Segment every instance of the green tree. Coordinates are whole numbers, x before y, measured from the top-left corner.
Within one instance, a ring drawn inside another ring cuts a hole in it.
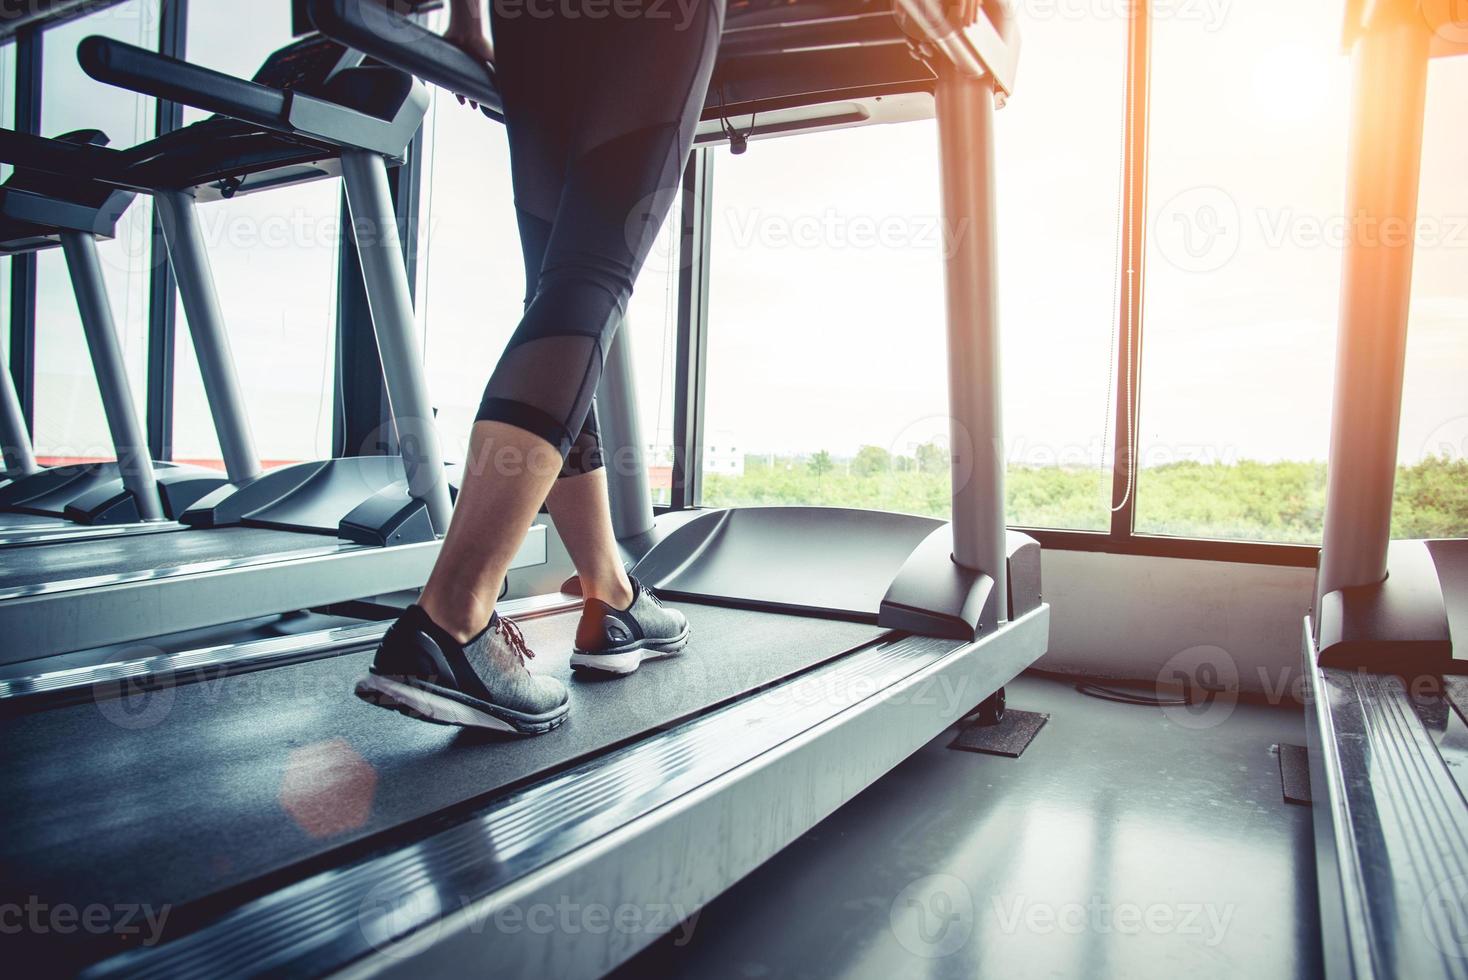
[[[852,464],[851,470],[854,475],[860,477],[868,477],[889,471],[891,467],[891,455],[888,450],[877,446],[867,445],[860,448]]]
[[[925,473],[945,472],[949,466],[949,456],[946,450],[933,441],[920,444],[915,451],[918,471]]]
[[[819,479],[824,475],[832,471],[834,465],[830,453],[824,449],[813,455],[808,464],[810,472]]]

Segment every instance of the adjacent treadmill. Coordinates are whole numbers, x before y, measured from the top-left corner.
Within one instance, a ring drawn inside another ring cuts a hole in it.
[[[116,224],[133,200],[133,193],[103,184],[18,169],[0,185],[0,255],[23,255],[58,246],[63,249],[115,453],[114,461],[39,467],[9,371],[0,380],[0,437],[8,482],[0,488],[0,548],[21,544],[156,531],[179,527],[169,522],[201,496],[224,482],[223,475],[200,468],[151,461],[130,389],[95,243],[114,236]],[[98,130],[86,130],[59,136],[59,143],[105,147],[108,138]]]
[[[32,172],[151,195],[176,277],[229,480],[177,515],[186,532],[119,540],[81,541],[12,550],[0,570],[0,665],[422,586],[450,514],[450,496],[423,375],[386,163],[401,160],[423,117],[427,100],[423,86],[406,73],[368,60],[337,42],[313,33],[272,54],[252,80],[236,78],[103,37],[88,37],[77,48],[82,68],[98,80],[218,113],[210,118],[125,150],[0,132],[0,157]],[[375,331],[399,454],[334,458],[261,472],[195,207],[200,203],[339,174],[344,181],[371,320],[346,329]],[[543,529],[536,528],[516,561],[521,564],[544,560]]]
[[[616,681],[573,676],[568,659],[580,600],[561,593],[501,603],[523,625],[539,670],[565,678],[575,703],[570,720],[550,734],[522,741],[409,721],[349,696],[386,624],[376,622],[188,650],[0,685],[0,736],[4,743],[0,887],[41,909],[99,906],[136,913],[82,935],[35,929],[15,938],[26,961],[90,976],[392,974],[599,976],[633,956],[980,704],[996,705],[1006,683],[1044,654],[1050,613],[1040,595],[1038,546],[1003,527],[1003,470],[978,454],[969,479],[954,478],[954,523],[860,510],[769,508],[671,513],[634,527],[648,501],[627,496],[636,482],[617,481],[622,542],[642,575],[680,598],[694,633],[688,650]],[[1002,6],[989,6],[971,23],[951,22],[933,0],[904,0],[890,7],[853,0],[851,12],[886,23],[885,45],[907,50],[910,29],[932,65],[920,95],[942,132],[946,217],[974,230],[947,263],[954,426],[987,444],[1001,433],[993,265],[991,112],[1011,82],[1015,39]],[[838,50],[861,78],[842,20],[813,24],[841,5],[785,3],[764,48],[739,40],[770,76],[783,78],[785,105],[828,119],[851,108],[827,109],[831,75],[809,70]],[[458,51],[374,0],[316,0],[309,10],[323,32],[453,89]],[[626,371],[608,371],[597,396],[608,417],[636,416]],[[481,76],[467,93],[494,107],[492,81]],[[606,929],[586,917],[603,908],[621,915]],[[637,452],[623,424],[612,451]],[[744,23],[732,9],[730,35]]]
[[[1468,540],[1391,540],[1390,528],[1397,463],[1413,264],[1412,236],[1397,244],[1388,236],[1354,235],[1344,250],[1324,533],[1313,607],[1304,624],[1302,672],[1308,684],[1307,721],[1322,941],[1328,978],[1468,977],[1468,747]],[[1346,214],[1358,216],[1362,227],[1416,227],[1429,59],[1468,54],[1468,15],[1416,0],[1348,3],[1345,39],[1355,70]]]

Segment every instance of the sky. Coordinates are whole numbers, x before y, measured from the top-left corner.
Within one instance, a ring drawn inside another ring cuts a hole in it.
[[[1137,427],[1145,465],[1181,459],[1323,459],[1326,448],[1341,249],[1325,237],[1342,223],[1349,62],[1339,51],[1341,0],[1218,0],[1156,6],[1142,408]],[[756,142],[743,157],[716,151],[708,406],[708,438],[748,452],[850,454],[866,443],[903,451],[942,432],[946,400],[936,131],[931,120]],[[1019,0],[1024,44],[1015,96],[995,119],[1006,440],[1012,462],[1098,465],[1113,430],[1110,409],[1126,5],[1105,0]],[[262,456],[287,459],[328,452],[338,185],[327,181],[201,209]],[[418,293],[428,375],[450,456],[459,453],[487,374],[518,316],[523,284],[501,128],[438,93],[428,122],[432,145]],[[1468,447],[1468,180],[1468,132],[1460,125],[1468,85],[1468,57],[1432,66],[1401,459]],[[42,258],[37,424],[42,451],[105,449],[105,433],[59,254]],[[95,31],[135,41],[151,37],[151,3],[135,1],[56,30],[48,41],[45,133],[102,123],[118,146],[139,139],[154,112],[150,102],[87,80],[64,53]],[[672,423],[673,264],[656,250],[634,294],[630,325],[647,439],[666,439]],[[248,18],[212,14],[204,3],[190,19],[190,58],[246,75],[287,35],[289,2],[268,0]],[[147,202],[138,203],[102,255],[139,402],[143,392]],[[187,340],[180,341],[178,456],[215,453]]]

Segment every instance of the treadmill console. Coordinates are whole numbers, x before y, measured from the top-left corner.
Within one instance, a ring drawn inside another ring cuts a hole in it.
[[[361,55],[348,49],[344,45],[318,34],[313,34],[274,52],[252,78],[254,82],[284,91],[299,91],[307,94],[320,95],[324,93],[330,80],[340,71],[360,65],[363,59]]]

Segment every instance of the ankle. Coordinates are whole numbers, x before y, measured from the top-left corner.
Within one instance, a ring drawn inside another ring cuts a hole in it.
[[[493,615],[493,607],[481,609],[481,604],[473,600],[466,602],[445,602],[437,595],[426,589],[417,602],[434,624],[460,644],[466,643],[480,633]]]
[[[618,610],[626,609],[630,606],[634,598],[633,588],[625,572],[619,567],[614,571],[594,578],[581,576],[582,595],[587,598],[594,598]]]

